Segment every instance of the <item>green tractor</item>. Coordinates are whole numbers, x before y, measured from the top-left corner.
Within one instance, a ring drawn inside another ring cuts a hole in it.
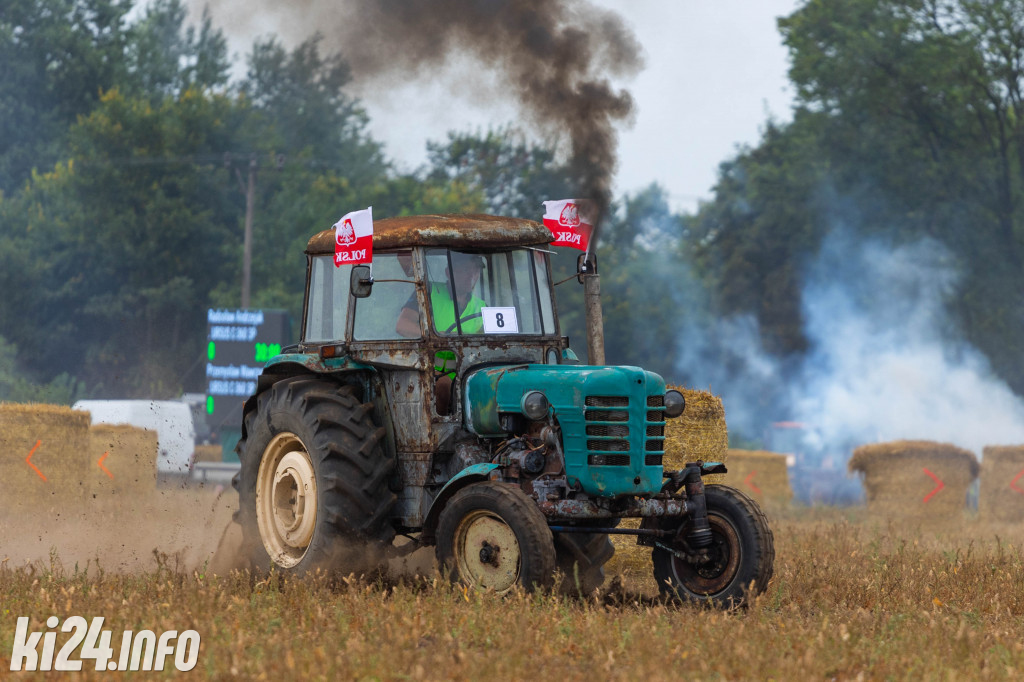
[[[723,464],[695,462],[678,471],[663,470],[665,420],[681,416],[685,399],[658,375],[633,366],[581,365],[559,330],[548,251],[551,231],[533,221],[478,215],[397,217],[374,222],[372,271],[365,265],[336,264],[334,230],[313,235],[307,246],[308,269],[301,341],[268,362],[244,408],[237,487],[244,554],[254,568],[300,574],[316,569],[345,572],[378,566],[388,558],[430,545],[450,579],[493,592],[552,587],[560,570],[563,589],[590,592],[603,584],[605,563],[614,552],[608,534],[631,534],[652,550],[653,572],[661,591],[672,598],[728,606],[764,589],[774,570],[773,535],[756,502],[731,487],[702,484],[703,475],[725,472]],[[623,518],[641,518],[639,528],[618,527]],[[396,535],[411,540],[396,547]]]

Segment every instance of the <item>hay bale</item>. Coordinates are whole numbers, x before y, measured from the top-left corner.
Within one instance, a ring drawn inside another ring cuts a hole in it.
[[[988,520],[1010,522],[1019,522],[1024,520],[1024,459],[1024,445],[1016,446],[986,446],[983,451],[980,471],[979,514]]]
[[[789,503],[793,496],[789,480],[785,455],[773,452],[731,449],[728,452],[728,472],[724,478],[724,483],[743,492],[756,500],[761,504],[782,505]]]
[[[868,506],[870,510],[907,515],[932,517],[953,516],[965,508],[968,488],[978,475],[979,465],[974,453],[952,445],[927,441],[895,441],[861,446],[855,450],[849,462],[849,471],[863,473]],[[940,488],[936,478],[943,484]]]
[[[222,447],[219,445],[196,445],[194,452],[194,457],[193,462],[196,464],[203,462],[223,462],[223,456]]]
[[[667,387],[680,391],[684,395],[686,406],[683,414],[679,418],[667,420],[665,431],[665,454],[663,462],[666,469],[680,469],[688,462],[703,461],[726,462],[728,455],[728,435],[723,404],[720,398],[708,392],[671,385]],[[723,475],[705,476],[705,483],[722,483]]]
[[[120,496],[137,493],[149,493],[156,489],[156,463],[158,448],[158,437],[155,431],[127,425],[95,424],[90,429],[90,458],[92,465],[89,472],[88,487],[93,494],[107,496],[113,495]],[[98,464],[102,458],[105,471]]]
[[[67,501],[81,500],[85,494],[85,480],[89,465],[88,451],[89,413],[73,410],[63,405],[0,403],[0,503],[6,511],[45,505],[60,505]]]

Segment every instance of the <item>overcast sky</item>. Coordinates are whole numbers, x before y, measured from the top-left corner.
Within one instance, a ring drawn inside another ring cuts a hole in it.
[[[787,83],[788,58],[776,26],[777,17],[791,14],[800,0],[591,0],[597,4],[618,12],[632,28],[645,52],[645,68],[637,77],[619,84],[633,94],[637,111],[633,127],[621,129],[619,140],[619,167],[615,177],[615,193],[636,192],[655,180],[668,190],[674,210],[695,210],[698,199],[709,199],[719,163],[735,154],[738,146],[755,144],[769,115],[780,121],[790,121],[793,90]],[[426,160],[426,140],[443,140],[448,130],[474,130],[516,122],[515,105],[492,95],[501,88],[497,82],[485,93],[460,90],[459,70],[474,67],[462,65],[428,83],[358,92],[371,118],[371,134],[386,145],[387,154],[404,170],[413,170]],[[214,20],[231,35],[233,51],[247,53],[255,36],[272,32],[294,44],[283,16],[249,17],[226,24],[214,5]]]

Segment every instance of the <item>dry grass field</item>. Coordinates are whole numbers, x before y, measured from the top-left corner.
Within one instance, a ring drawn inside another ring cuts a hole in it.
[[[198,665],[187,677],[216,679],[497,680],[522,679],[728,679],[902,679],[925,680],[1017,679],[1024,670],[1024,532],[1019,525],[991,525],[970,516],[939,527],[869,516],[863,510],[777,509],[771,514],[777,549],[775,576],[767,591],[748,608],[728,613],[660,603],[646,554],[623,539],[602,593],[587,599],[521,594],[505,598],[453,589],[427,569],[368,580],[287,580],[275,575],[259,579],[243,574],[213,575],[209,562],[220,528],[202,518],[208,513],[222,521],[230,504],[207,495],[163,491],[161,501],[121,519],[124,508],[89,509],[53,524],[4,516],[0,528],[0,677],[23,678],[47,673],[8,673],[17,616],[31,616],[34,631],[50,616],[105,616],[104,628],[112,630],[116,658],[122,630],[197,630],[203,639]],[[134,675],[176,677],[184,674],[170,671]],[[131,531],[133,520],[146,526],[146,533]],[[89,670],[79,675],[86,679],[108,674]]]

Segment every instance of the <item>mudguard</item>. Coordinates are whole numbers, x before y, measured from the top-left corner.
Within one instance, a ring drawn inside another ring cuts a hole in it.
[[[471,483],[488,480],[492,472],[499,469],[501,465],[493,463],[478,463],[465,468],[449,480],[439,492],[431,504],[424,521],[421,539],[425,544],[431,544],[434,539],[434,534],[441,512],[448,500],[457,492]]]

